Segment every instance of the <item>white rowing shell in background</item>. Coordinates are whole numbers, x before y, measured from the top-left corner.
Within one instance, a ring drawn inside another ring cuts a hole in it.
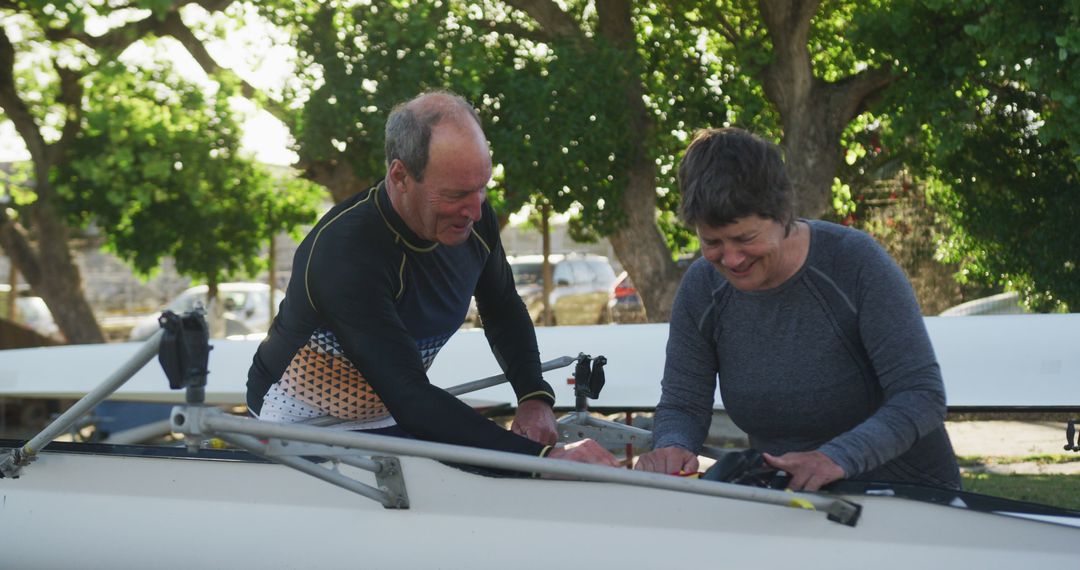
[[[949,404],[952,408],[1038,407],[1080,407],[1080,314],[957,317],[926,317],[927,326],[943,371]],[[649,409],[658,403],[668,327],[664,324],[536,328],[542,361],[583,353],[607,357],[606,386],[592,408]],[[0,351],[0,397],[79,398],[95,387],[137,351],[138,343],[54,347]],[[482,330],[461,330],[441,351],[428,373],[433,383],[444,388],[500,373]],[[205,394],[209,403],[236,404],[244,403],[245,381],[258,340],[214,340],[209,364],[210,378]],[[180,402],[182,393],[170,391],[160,367],[153,363],[145,367],[112,397],[117,400]],[[544,374],[556,391],[559,407],[568,408],[574,405],[573,387],[565,381],[574,369],[566,368]],[[475,405],[515,402],[513,391],[507,384],[472,393],[466,399]],[[723,408],[718,393],[715,407]]]

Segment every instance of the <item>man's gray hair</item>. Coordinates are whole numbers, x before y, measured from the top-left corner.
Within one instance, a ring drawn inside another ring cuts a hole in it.
[[[434,90],[425,92],[408,101],[400,103],[393,108],[387,120],[385,130],[385,149],[386,165],[388,170],[394,159],[400,160],[414,179],[422,181],[429,158],[429,150],[432,128],[444,119],[468,116],[481,125],[479,115],[473,106],[460,96],[446,90]]]

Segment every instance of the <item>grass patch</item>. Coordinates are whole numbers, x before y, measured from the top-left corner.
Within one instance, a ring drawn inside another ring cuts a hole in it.
[[[1044,465],[1053,464],[1061,464],[1075,462],[1080,462],[1080,455],[1074,454],[1044,454],[1040,455],[1020,456],[985,457],[986,456],[957,456],[958,464],[962,467],[975,467],[987,465],[1005,465],[1021,463],[1035,463]]]
[[[1080,476],[1055,474],[1034,474],[1030,475],[1010,474],[962,473],[964,490],[977,493],[1077,510],[1080,510]]]

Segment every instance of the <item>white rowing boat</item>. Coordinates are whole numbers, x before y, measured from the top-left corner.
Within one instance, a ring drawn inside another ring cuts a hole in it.
[[[926,324],[943,372],[949,404],[952,409],[1080,409],[1080,351],[1076,350],[1076,339],[1080,338],[1080,314],[1009,315],[960,318],[926,317]],[[600,408],[616,410],[650,410],[658,403],[668,329],[666,323],[637,325],[614,325],[537,328],[537,335],[542,361],[580,353],[608,356],[608,384]],[[137,342],[9,350],[0,354],[0,397],[78,398],[87,393],[120,362],[126,361],[140,348]],[[449,387],[469,379],[498,374],[499,368],[480,329],[459,331],[440,352],[428,373],[434,385]],[[206,389],[207,402],[218,404],[243,404],[247,372],[259,340],[213,340],[209,366],[215,380]],[[179,402],[177,393],[169,390],[159,367],[146,367],[112,395],[111,399],[156,402]],[[512,388],[503,384],[470,394],[471,402],[477,405],[515,402]],[[546,376],[555,389],[560,407],[573,407],[573,389],[564,376],[553,373]],[[724,406],[718,392],[715,407]]]
[[[886,496],[839,496],[862,509],[855,527],[832,522],[821,512],[701,493],[697,487],[735,485],[652,475],[688,485],[686,491],[606,482],[495,478],[467,473],[430,459],[398,453],[409,509],[387,509],[375,501],[281,465],[230,460],[226,454],[195,459],[56,451],[43,453],[19,480],[0,479],[3,560],[13,568],[558,568],[570,563],[582,568],[904,568],[1072,568],[1080,558],[1080,528]],[[375,476],[343,464],[339,471],[374,485]],[[646,484],[649,474],[596,467],[639,479]]]
[[[405,439],[268,423],[226,415],[216,408],[193,403],[173,408],[172,426],[194,444],[214,437],[248,451],[201,451],[145,446],[45,445],[154,356],[157,335],[126,364],[36,438],[0,451],[0,530],[3,564],[21,568],[88,567],[129,568],[253,567],[492,568],[546,568],[571,563],[604,567],[720,567],[940,568],[970,565],[982,568],[1071,567],[1080,559],[1080,513],[956,493],[916,490],[931,501],[903,498],[913,490],[899,486],[837,489],[837,493],[797,493],[594,466]],[[447,462],[562,477],[558,480],[479,475],[449,466]],[[189,376],[188,400],[197,401],[202,388]],[[563,423],[564,434],[572,434],[578,426]],[[595,429],[626,429],[599,422]]]

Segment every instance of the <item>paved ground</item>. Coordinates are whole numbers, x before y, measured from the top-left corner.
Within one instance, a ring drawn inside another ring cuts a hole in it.
[[[977,421],[948,422],[946,426],[957,455],[963,457],[977,456],[987,458],[984,467],[974,467],[969,470],[998,473],[1053,474],[1080,474],[1080,452],[1065,451],[1065,422]],[[1048,463],[1030,462],[1010,463],[1000,462],[1000,459],[1012,459],[1037,455],[1074,455],[1077,460],[1065,463]]]

